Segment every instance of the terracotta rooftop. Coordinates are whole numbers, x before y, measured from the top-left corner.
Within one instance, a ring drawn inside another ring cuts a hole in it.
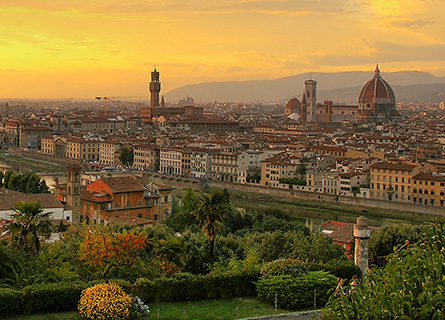
[[[138,182],[132,177],[126,176],[122,176],[124,177],[101,178],[102,181],[111,188],[114,193],[131,192],[144,191],[146,190],[143,185]],[[88,185],[92,187],[93,184]],[[90,190],[88,187],[87,188]]]
[[[386,169],[392,169],[397,170],[412,171],[415,167],[416,169],[417,165],[411,164],[405,164],[393,163],[385,162],[382,162],[374,164],[369,168]]]
[[[63,206],[60,202],[55,195],[49,193],[41,194],[27,194],[2,188],[0,188],[0,210],[9,210],[14,207],[14,204],[19,200],[35,202],[40,199],[43,209],[54,208],[63,208]]]

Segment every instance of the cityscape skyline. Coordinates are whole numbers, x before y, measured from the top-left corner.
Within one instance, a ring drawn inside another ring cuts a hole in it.
[[[445,28],[440,22],[440,14],[445,8],[445,2],[437,0],[383,1],[286,1],[251,0],[233,2],[205,1],[168,1],[161,3],[150,1],[128,1],[124,3],[112,0],[99,3],[84,1],[69,2],[41,1],[37,3],[23,0],[12,3],[0,1],[2,60],[0,64],[0,98],[90,98],[109,95],[148,96],[147,86],[154,63],[162,73],[162,94],[183,85],[212,81],[236,81],[273,79],[308,72],[373,71],[376,62],[384,65],[386,72],[413,70],[425,71],[437,76],[445,76]]]

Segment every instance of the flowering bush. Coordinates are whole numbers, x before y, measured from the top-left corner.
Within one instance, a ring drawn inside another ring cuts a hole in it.
[[[95,320],[122,319],[126,319],[130,315],[130,311],[132,307],[132,301],[130,296],[124,292],[122,288],[118,285],[113,283],[105,283],[93,286],[82,291],[80,301],[78,305],[78,309],[82,316],[88,319]]]
[[[131,318],[136,319],[147,316],[151,313],[150,312],[149,307],[138,297],[130,294],[131,299],[132,303],[132,308],[130,314],[131,314]]]
[[[261,275],[264,276],[287,275],[298,276],[304,274],[308,272],[308,268],[306,264],[302,261],[297,259],[290,258],[286,259],[280,259],[264,264],[261,270]]]

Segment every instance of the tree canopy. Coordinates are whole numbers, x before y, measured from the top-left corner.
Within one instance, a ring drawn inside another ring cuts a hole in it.
[[[5,174],[0,176],[0,187],[4,187],[8,189],[25,193],[30,194],[44,193],[48,193],[49,189],[44,180],[41,179],[37,174],[33,173],[15,173],[11,171],[7,171]]]
[[[44,213],[42,207],[40,200],[36,202],[27,202],[20,200],[15,204],[9,221],[7,221],[5,227],[7,232],[11,237],[12,241],[16,247],[25,251],[30,254],[37,254],[40,250],[40,241],[49,238],[54,229],[54,227],[50,219],[51,212]]]

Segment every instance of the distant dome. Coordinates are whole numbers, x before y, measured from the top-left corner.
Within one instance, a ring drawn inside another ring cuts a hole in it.
[[[377,64],[374,76],[364,85],[359,94],[359,120],[368,122],[400,120],[401,116],[395,109],[396,102],[394,93],[390,85],[381,77],[379,68]]]
[[[368,102],[370,103],[380,99],[380,102],[385,103],[395,102],[395,96],[393,91],[390,85],[383,79],[381,77],[379,69],[377,65],[374,77],[367,82],[362,89],[359,96],[359,103],[361,102],[365,103]]]
[[[301,103],[298,99],[294,98],[291,98],[287,103],[285,107],[285,115],[288,116],[298,111],[299,112],[301,108]]]

